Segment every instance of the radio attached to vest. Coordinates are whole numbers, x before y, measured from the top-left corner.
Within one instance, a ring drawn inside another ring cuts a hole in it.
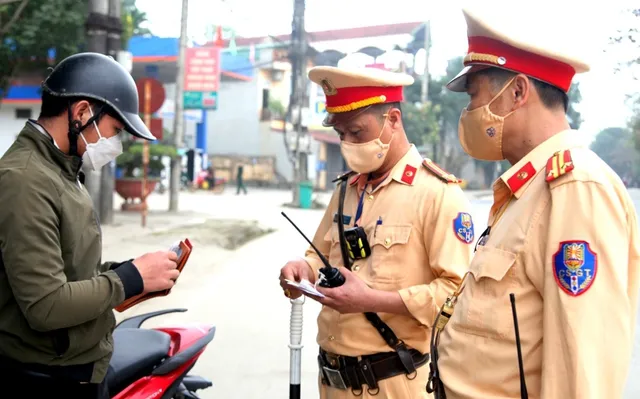
[[[344,230],[344,238],[346,241],[347,246],[347,250],[349,257],[353,260],[363,259],[367,257],[371,254],[371,248],[368,241],[366,233],[361,226],[357,226]]]

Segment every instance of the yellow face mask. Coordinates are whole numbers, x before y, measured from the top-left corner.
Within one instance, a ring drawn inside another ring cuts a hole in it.
[[[469,111],[465,108],[462,112],[459,122],[458,131],[459,140],[464,151],[472,157],[479,160],[494,161],[500,161],[505,159],[502,149],[502,144],[504,120],[515,111],[513,111],[504,116],[499,116],[490,111],[490,106],[509,86],[515,78],[512,78],[488,104]]]
[[[388,115],[387,113],[381,130],[377,138],[365,143],[351,143],[343,141],[340,143],[341,147],[341,152],[347,164],[351,170],[360,173],[369,173],[378,170],[382,165],[387,155],[391,143],[393,139],[393,134],[389,143],[383,143],[380,138],[384,130]]]

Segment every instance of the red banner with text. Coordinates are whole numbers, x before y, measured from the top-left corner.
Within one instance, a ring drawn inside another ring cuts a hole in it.
[[[196,48],[187,48],[185,54],[184,92],[217,92],[219,87],[220,71],[220,47],[198,47]]]

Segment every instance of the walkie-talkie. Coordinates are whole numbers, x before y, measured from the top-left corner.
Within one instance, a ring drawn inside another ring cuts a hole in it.
[[[311,246],[319,257],[324,265],[319,271],[322,276],[319,276],[320,280],[318,284],[323,287],[328,288],[333,288],[341,286],[345,281],[344,277],[337,268],[331,266],[328,261],[320,252],[315,246],[295,224],[284,212],[280,212],[294,227],[303,237]]]
[[[514,322],[516,342],[517,351],[519,367],[520,381],[521,399],[528,399],[528,395],[524,373],[521,344],[520,339],[518,322],[516,310],[515,300],[515,296],[512,292],[510,295],[511,305]]]

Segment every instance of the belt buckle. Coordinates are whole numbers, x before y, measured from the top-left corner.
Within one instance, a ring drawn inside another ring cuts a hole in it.
[[[346,384],[339,370],[329,368],[325,366],[322,368],[325,372],[326,377],[330,386],[337,389],[346,390],[347,388]]]
[[[340,359],[340,355],[336,355],[328,352],[325,352],[325,357],[327,362],[332,368],[337,369],[339,368],[341,364]]]

